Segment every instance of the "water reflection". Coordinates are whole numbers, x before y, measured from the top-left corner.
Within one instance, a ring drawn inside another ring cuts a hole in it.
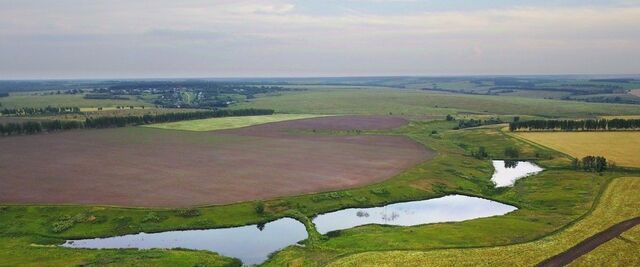
[[[512,160],[505,160],[504,163],[504,167],[507,168],[516,168],[518,165],[518,161]]]
[[[303,224],[296,220],[289,218],[283,218],[269,223],[229,228],[203,230],[173,231],[147,234],[143,233],[114,237],[66,241],[62,246],[76,248],[137,248],[141,249],[160,248],[183,248],[214,251],[226,256],[238,258],[242,260],[244,264],[258,264],[266,260],[269,254],[307,238],[307,233]]]
[[[504,160],[506,161],[498,160],[492,161],[495,171],[491,179],[496,185],[498,187],[512,186],[516,180],[532,175],[536,174],[543,170],[543,169],[536,165],[530,162],[522,161]]]
[[[341,210],[329,213],[319,215],[312,220],[318,231],[322,234],[336,230],[346,229],[361,225],[372,224],[376,224],[408,226],[431,223],[461,221],[478,218],[505,214],[516,209],[515,207],[486,199],[479,198],[460,195],[452,195],[434,199],[391,204],[386,206],[380,207],[357,209],[357,208]]]

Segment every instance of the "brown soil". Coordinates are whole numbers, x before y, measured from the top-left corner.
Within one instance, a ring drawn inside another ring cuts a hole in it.
[[[544,267],[564,266],[570,263],[577,258],[593,250],[602,244],[618,236],[624,232],[632,228],[640,223],[640,216],[632,219],[621,222],[609,228],[586,239],[568,250],[550,258],[538,264],[537,266]]]
[[[311,119],[275,123],[218,132],[188,132],[135,127],[101,130],[82,130],[51,134],[0,138],[0,203],[62,203],[157,207],[178,207],[217,204],[222,204],[360,186],[385,180],[410,167],[433,156],[432,152],[406,137],[371,135],[340,136],[297,134],[291,129],[371,129],[396,127],[406,123],[403,119],[388,117],[358,117],[349,116]]]

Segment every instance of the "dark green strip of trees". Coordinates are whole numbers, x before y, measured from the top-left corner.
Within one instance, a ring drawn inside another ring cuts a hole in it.
[[[106,128],[123,127],[133,125],[137,125],[199,119],[236,116],[272,115],[275,110],[267,109],[239,109],[237,110],[224,110],[206,111],[182,113],[171,113],[154,115],[134,116],[108,117],[87,118],[84,123],[79,121],[62,121],[58,120],[50,121],[30,121],[19,123],[12,123],[0,124],[0,136],[31,134],[83,128]]]
[[[640,130],[640,119],[613,119],[609,120],[605,119],[601,119],[597,120],[541,120],[519,121],[510,123],[509,126],[510,131],[556,131],[558,130],[563,131],[599,131],[622,130]]]
[[[31,107],[19,108],[5,108],[0,111],[3,115],[27,115],[25,116],[34,115],[43,115],[58,114],[81,113],[80,108],[78,107],[54,107],[48,106],[44,108],[35,108]]]

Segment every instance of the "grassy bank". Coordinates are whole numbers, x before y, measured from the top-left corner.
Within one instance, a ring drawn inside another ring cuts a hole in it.
[[[594,210],[581,220],[554,235],[532,242],[515,245],[488,248],[468,249],[437,250],[424,252],[410,251],[370,252],[359,254],[342,259],[330,265],[333,266],[445,266],[462,265],[485,266],[507,265],[514,266],[531,266],[551,256],[564,251],[588,237],[609,227],[614,224],[640,215],[640,210],[636,209],[640,202],[640,197],[637,193],[640,188],[640,177],[626,177],[613,180],[598,202]],[[616,263],[630,262],[635,260],[633,255],[629,260],[624,259]],[[608,257],[607,255],[591,255],[601,260]],[[586,263],[590,260],[586,258],[581,262]]]

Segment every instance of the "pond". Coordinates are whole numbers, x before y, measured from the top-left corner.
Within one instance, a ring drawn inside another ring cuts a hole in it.
[[[156,233],[141,233],[121,236],[67,241],[61,246],[73,248],[136,248],[140,249],[161,248],[181,248],[214,251],[226,256],[238,258],[245,264],[258,264],[264,262],[271,253],[303,240],[308,236],[304,225],[298,221],[290,218],[283,218],[263,225],[251,225],[238,227],[203,230],[171,231]],[[445,222],[455,222],[479,218],[503,215],[517,209],[516,207],[481,198],[459,195],[451,195],[438,198],[392,204],[380,207],[344,209],[319,215],[312,220],[321,234],[368,224],[375,224],[405,226]],[[517,179],[540,172],[543,169],[529,162],[505,161],[492,161],[496,171],[492,178],[497,187],[512,185]]]
[[[351,228],[357,226],[369,224],[377,224],[403,226],[410,226],[430,223],[449,222],[454,222],[506,214],[517,209],[516,207],[485,199],[461,195],[450,195],[448,196],[427,200],[406,202],[387,205],[382,207],[366,208],[353,208],[340,210],[324,214],[318,215],[313,221],[317,229],[321,234],[325,234],[331,231]]]
[[[303,224],[296,220],[289,218],[284,218],[262,225],[251,225],[238,227],[218,229],[178,231],[172,231],[156,233],[141,233],[114,237],[77,240],[69,240],[61,246],[75,248],[137,248],[141,249],[160,248],[183,248],[214,251],[226,256],[238,258],[245,264],[258,264],[264,262],[271,253],[298,242],[307,238],[307,232]]]
[[[492,161],[495,171],[491,179],[495,183],[496,187],[500,187],[513,186],[516,180],[532,175],[536,174],[542,171],[542,168],[530,162],[522,161],[514,161],[494,160]]]

